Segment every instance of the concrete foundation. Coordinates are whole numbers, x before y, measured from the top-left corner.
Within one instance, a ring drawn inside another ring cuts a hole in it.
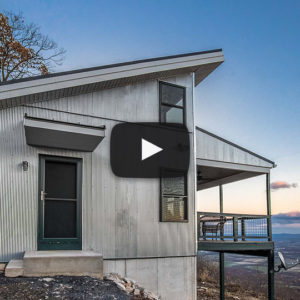
[[[161,300],[196,300],[196,294],[197,283],[196,276],[196,259],[195,255],[190,257],[175,257],[157,258],[135,259],[104,260],[104,274],[111,273],[118,273],[123,277],[127,277],[135,280],[139,285],[156,294],[161,296]]]
[[[24,271],[23,264],[23,260],[11,260],[7,265],[5,269],[5,276],[8,277],[16,277],[23,276]]]
[[[101,279],[103,278],[103,262],[102,255],[96,252],[90,251],[71,250],[69,251],[26,251],[23,259],[24,275],[25,277],[40,276],[54,276],[58,275],[73,276],[89,276]]]

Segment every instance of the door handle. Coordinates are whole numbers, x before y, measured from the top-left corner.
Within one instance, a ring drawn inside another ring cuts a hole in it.
[[[41,201],[44,201],[45,200],[45,196],[48,194],[42,190],[41,193]]]

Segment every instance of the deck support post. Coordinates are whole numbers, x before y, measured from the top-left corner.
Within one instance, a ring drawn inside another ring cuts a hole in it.
[[[221,185],[219,185],[219,194],[220,208],[220,212],[222,215],[223,211],[223,186]]]
[[[233,219],[233,232],[234,242],[237,242],[238,240],[238,217],[234,216]]]
[[[219,275],[220,293],[220,300],[224,300],[225,298],[225,294],[224,275],[225,277],[224,270],[224,252],[219,252]],[[220,210],[220,214],[224,213],[223,212],[223,186],[221,185],[219,185],[219,192]],[[224,229],[222,229],[220,233],[220,236],[221,240],[224,240]]]
[[[241,227],[242,237],[242,241],[245,241],[246,239],[246,229],[245,225],[246,227],[246,222],[244,218],[241,218]]]
[[[268,241],[272,241],[272,229],[271,212],[271,204],[270,187],[270,173],[267,173],[266,176],[266,187],[267,205],[267,213],[268,217],[267,222],[267,227]]]
[[[270,250],[268,253],[268,299],[270,300],[274,300],[274,250]],[[271,210],[271,205],[270,184],[270,173],[266,173],[266,183],[267,203],[267,208],[268,220],[267,218],[268,241],[272,241],[272,231]]]
[[[268,253],[268,300],[274,300],[274,251],[272,250],[271,249]]]
[[[224,300],[225,298],[225,292],[224,275],[224,252],[219,252],[219,275],[220,293],[220,300]]]
[[[219,196],[220,210],[220,214],[224,213],[223,212],[223,186],[221,185],[219,185]],[[224,228],[222,227],[220,231],[220,239],[223,240],[224,240]]]

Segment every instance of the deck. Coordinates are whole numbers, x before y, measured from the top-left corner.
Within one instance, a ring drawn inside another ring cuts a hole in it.
[[[270,241],[241,241],[237,242],[231,241],[210,241],[206,240],[208,241],[198,241],[198,251],[208,251],[225,252],[238,253],[245,254],[245,252],[250,252],[246,254],[250,254],[257,255],[260,254],[265,254],[261,252],[269,251],[274,249],[274,242]],[[260,253],[255,253],[256,251]]]
[[[260,255],[266,256],[270,250],[274,250],[274,243],[271,238],[271,232],[269,229],[270,224],[268,215],[257,215],[217,213],[198,212],[197,218],[198,232],[198,251],[208,251],[225,252],[245,254]]]

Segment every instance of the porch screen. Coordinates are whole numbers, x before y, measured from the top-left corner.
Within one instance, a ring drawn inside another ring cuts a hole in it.
[[[45,189],[46,193],[44,211],[44,238],[76,238],[77,206],[77,167],[76,163],[63,162],[59,161],[46,161],[45,166]]]
[[[171,171],[165,171],[164,177],[161,180],[161,221],[166,222],[178,222],[187,220],[187,199],[186,174],[181,172],[172,172],[172,177],[167,177],[169,172],[170,175]]]

